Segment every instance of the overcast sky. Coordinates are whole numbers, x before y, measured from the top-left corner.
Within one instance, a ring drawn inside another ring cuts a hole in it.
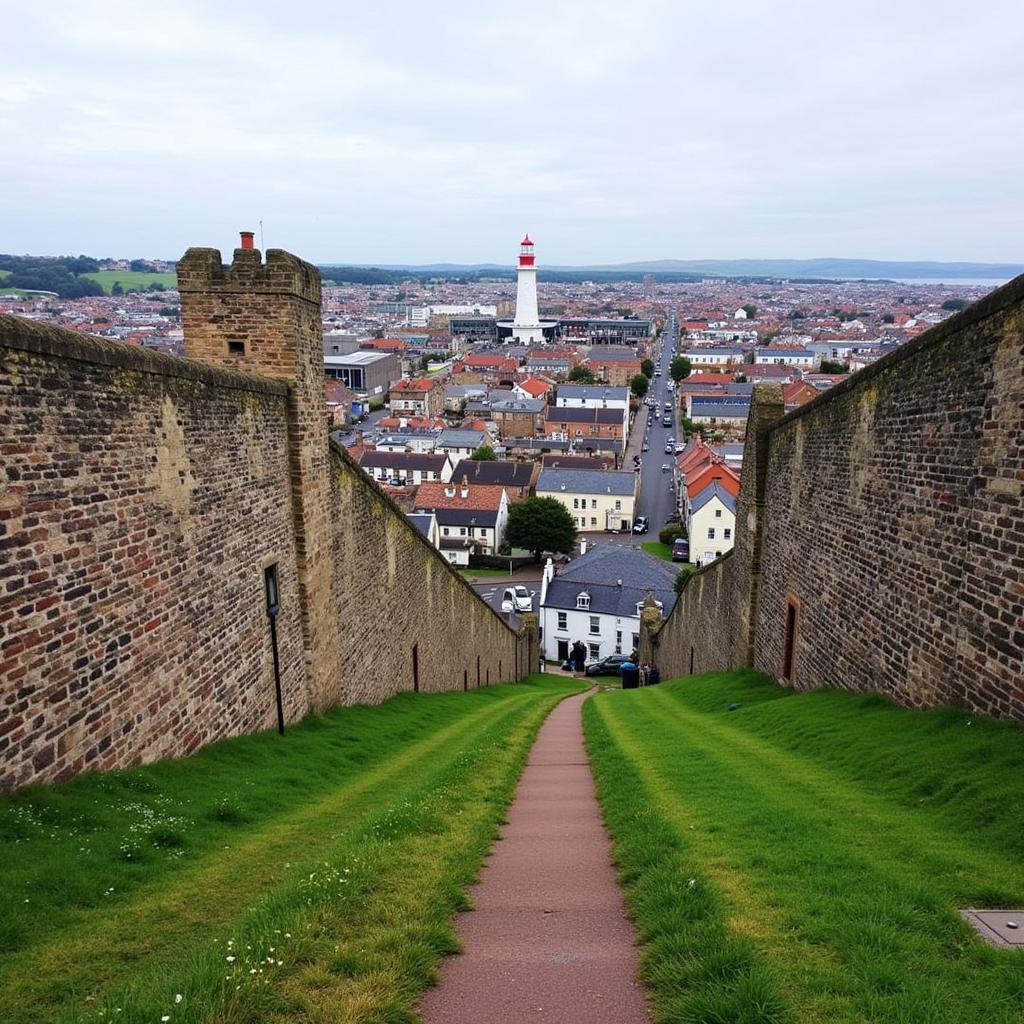
[[[1024,1],[860,0],[856,3],[747,0],[705,4],[690,0],[455,2],[181,2],[154,4],[45,0],[0,21],[0,252],[176,257],[190,244],[232,248],[238,230],[264,224],[265,242],[318,262],[511,262],[525,229],[537,242],[539,264],[583,264],[659,258],[840,256],[897,259],[1024,260]]]

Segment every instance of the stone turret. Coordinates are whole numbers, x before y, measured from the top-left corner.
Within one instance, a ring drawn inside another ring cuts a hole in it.
[[[303,623],[311,704],[320,710],[341,699],[340,648],[336,624],[331,532],[329,458],[324,382],[320,274],[314,266],[283,250],[269,249],[264,262],[260,251],[252,247],[251,233],[245,232],[229,266],[222,264],[219,250],[190,247],[177,266],[186,354],[190,359],[280,379],[289,385],[289,453]]]

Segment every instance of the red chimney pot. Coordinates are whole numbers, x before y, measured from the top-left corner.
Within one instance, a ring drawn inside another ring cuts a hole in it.
[[[254,249],[254,232],[250,231],[240,231],[241,247],[243,249]]]

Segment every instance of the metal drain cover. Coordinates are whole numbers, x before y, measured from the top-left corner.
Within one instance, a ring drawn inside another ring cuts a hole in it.
[[[1024,947],[1024,909],[1012,910],[980,910],[969,908],[960,911],[961,915],[984,939],[992,944],[1003,947]]]

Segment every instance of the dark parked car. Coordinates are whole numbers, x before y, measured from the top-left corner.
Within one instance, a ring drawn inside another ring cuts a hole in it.
[[[672,561],[687,561],[689,558],[689,546],[688,539],[683,537],[677,537],[674,541],[672,547]]]
[[[622,664],[631,660],[627,655],[619,654],[613,654],[597,662],[590,664],[585,667],[585,675],[589,676],[606,675],[619,675]]]

